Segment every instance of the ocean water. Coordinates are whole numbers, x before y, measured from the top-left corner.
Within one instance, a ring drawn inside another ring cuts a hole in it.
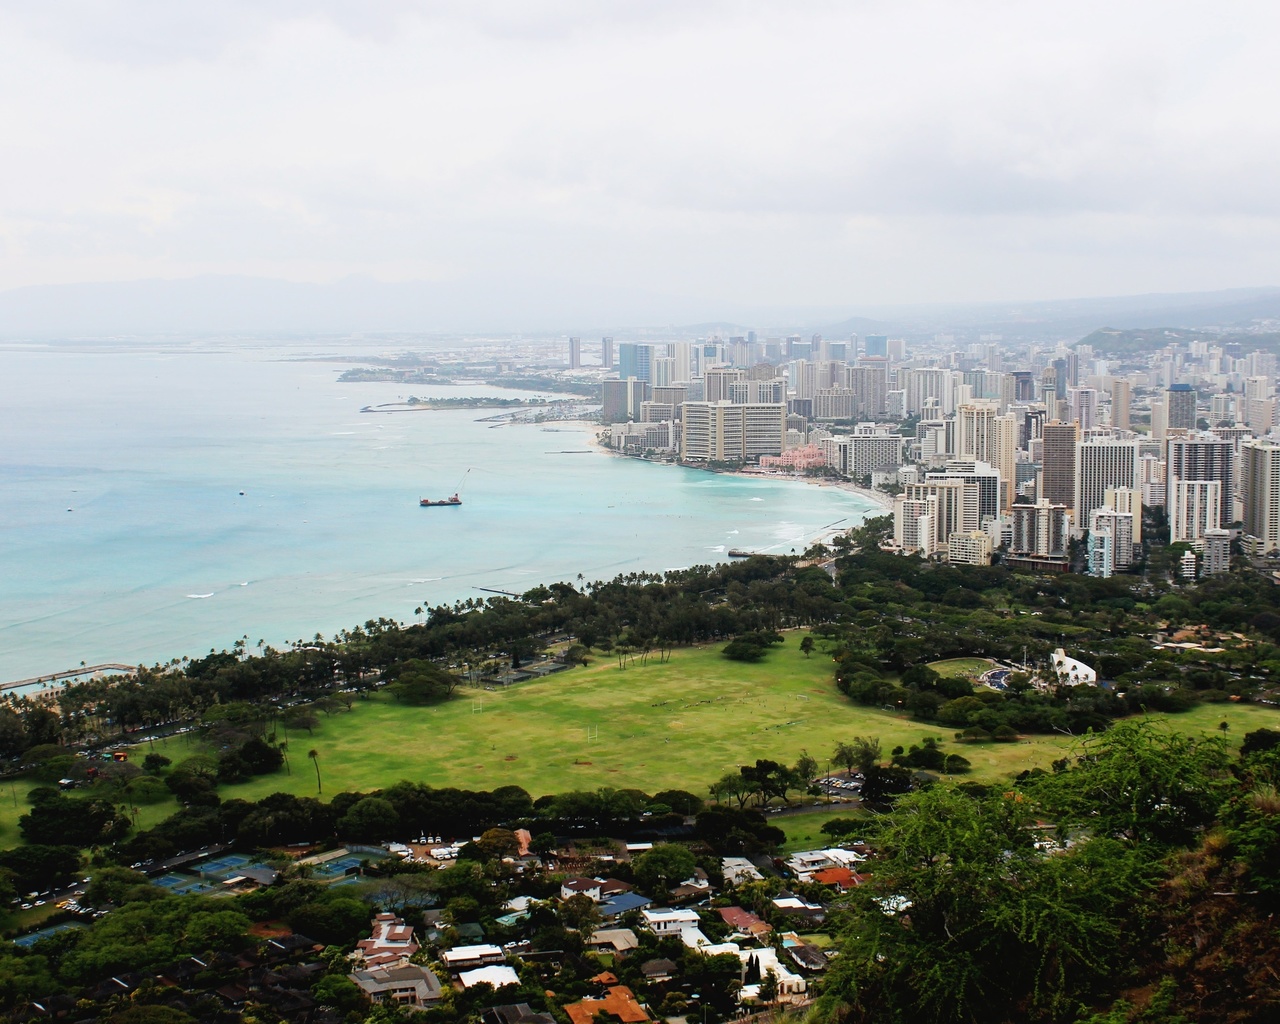
[[[623,459],[589,448],[589,428],[572,424],[494,426],[480,421],[493,409],[363,414],[360,407],[419,395],[514,394],[489,388],[337,383],[344,364],[298,360],[297,348],[172,343],[163,345],[6,345],[0,354],[0,682],[66,670],[85,662],[152,663],[229,647],[240,636],[278,646],[385,616],[411,622],[417,607],[488,595],[484,588],[520,593],[539,583],[677,568],[722,560],[728,547],[785,552],[797,550],[834,523],[853,525],[873,507],[857,493],[799,482],[749,480]],[[445,498],[464,481],[461,508],[419,508],[418,497]]]

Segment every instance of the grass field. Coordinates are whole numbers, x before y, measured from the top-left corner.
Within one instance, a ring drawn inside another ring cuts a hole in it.
[[[995,662],[989,659],[979,658],[956,658],[930,663],[928,667],[943,677],[965,677],[976,678],[995,668]]]
[[[317,750],[324,797],[346,790],[372,791],[403,779],[476,789],[518,784],[535,796],[603,786],[644,789],[683,788],[705,796],[707,784],[743,763],[766,757],[793,763],[806,748],[822,766],[837,742],[859,735],[879,738],[886,758],[895,746],[917,743],[927,734],[944,739],[944,750],[960,752],[973,763],[972,779],[995,782],[1063,756],[1075,741],[1067,736],[1034,736],[1015,743],[969,746],[954,743],[951,729],[914,722],[907,716],[856,706],[839,694],[832,681],[832,662],[818,651],[807,659],[798,649],[801,633],[789,633],[785,643],[755,665],[724,660],[719,646],[677,650],[668,662],[618,669],[616,659],[598,658],[590,665],[501,691],[460,690],[444,705],[417,708],[397,704],[384,694],[356,703],[354,711],[323,718],[313,734],[289,734],[291,771],[219,788],[222,798],[256,799],[276,791],[315,796],[318,787],[308,750]],[[1216,733],[1219,722],[1229,722],[1228,741],[1237,746],[1246,732],[1267,725],[1280,728],[1280,713],[1258,705],[1216,704],[1169,719],[1180,731]],[[16,817],[28,809],[24,796],[33,783],[0,784],[0,846],[17,842]],[[200,749],[187,736],[154,745],[176,762]],[[140,808],[139,825],[145,828],[172,812],[177,804],[167,802]],[[779,824],[791,833],[793,817],[779,816]]]

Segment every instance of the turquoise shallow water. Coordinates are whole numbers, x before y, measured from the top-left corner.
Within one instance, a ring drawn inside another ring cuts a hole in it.
[[[587,429],[567,424],[494,427],[477,421],[489,410],[362,415],[361,406],[432,393],[424,386],[336,383],[339,364],[282,360],[279,349],[170,347],[7,347],[0,354],[0,682],[100,662],[147,663],[229,647],[241,635],[278,645],[319,632],[326,636],[380,615],[411,621],[415,607],[486,595],[479,587],[521,592],[538,583],[676,568],[723,559],[727,547],[789,551],[836,521],[857,522],[871,506],[857,494],[795,482],[746,480],[616,458],[604,453],[562,454],[587,448]],[[469,467],[461,508],[419,509],[418,498],[450,494]],[[487,393],[485,388],[447,389],[439,394]]]

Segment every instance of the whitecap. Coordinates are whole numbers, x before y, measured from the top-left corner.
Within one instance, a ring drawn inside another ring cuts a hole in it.
[[[210,593],[198,594],[190,594],[184,595],[190,599],[207,599],[214,596],[214,592],[208,592]]]
[[[759,497],[753,497],[749,500],[759,502],[765,500]]]

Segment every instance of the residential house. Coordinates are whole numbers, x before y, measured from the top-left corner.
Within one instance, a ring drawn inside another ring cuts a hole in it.
[[[594,932],[586,944],[587,948],[600,952],[612,953],[616,958],[622,958],[638,947],[639,941],[634,931],[628,928],[620,929],[601,929]]]
[[[441,985],[434,973],[424,966],[410,963],[403,963],[395,966],[356,971],[347,976],[368,995],[372,1002],[420,1008],[436,1003],[442,998]]]
[[[519,977],[514,969],[506,964],[482,967],[458,973],[458,979],[464,988],[469,988],[481,983],[488,983],[496,990],[508,985],[518,986],[520,982]]]
[[[724,922],[736,933],[763,941],[773,931],[772,926],[744,908],[732,907],[718,908],[717,912]]]
[[[419,948],[412,927],[393,914],[383,913],[376,916],[372,922],[372,934],[370,938],[359,941],[351,956],[358,966],[367,969],[392,966],[407,961]]]
[[[722,871],[726,884],[733,885],[739,885],[746,881],[760,880],[764,877],[751,861],[744,857],[731,856],[722,858]]]
[[[452,973],[498,964],[505,963],[505,954],[500,947],[490,944],[481,944],[455,947],[440,954],[441,960]]]
[[[603,998],[588,998],[572,1004],[567,1004],[563,1008],[573,1024],[594,1024],[596,1015],[602,1013],[614,1018],[625,1024],[639,1024],[652,1020],[642,1005],[638,1002],[630,989],[625,986],[618,985],[609,988]]]

